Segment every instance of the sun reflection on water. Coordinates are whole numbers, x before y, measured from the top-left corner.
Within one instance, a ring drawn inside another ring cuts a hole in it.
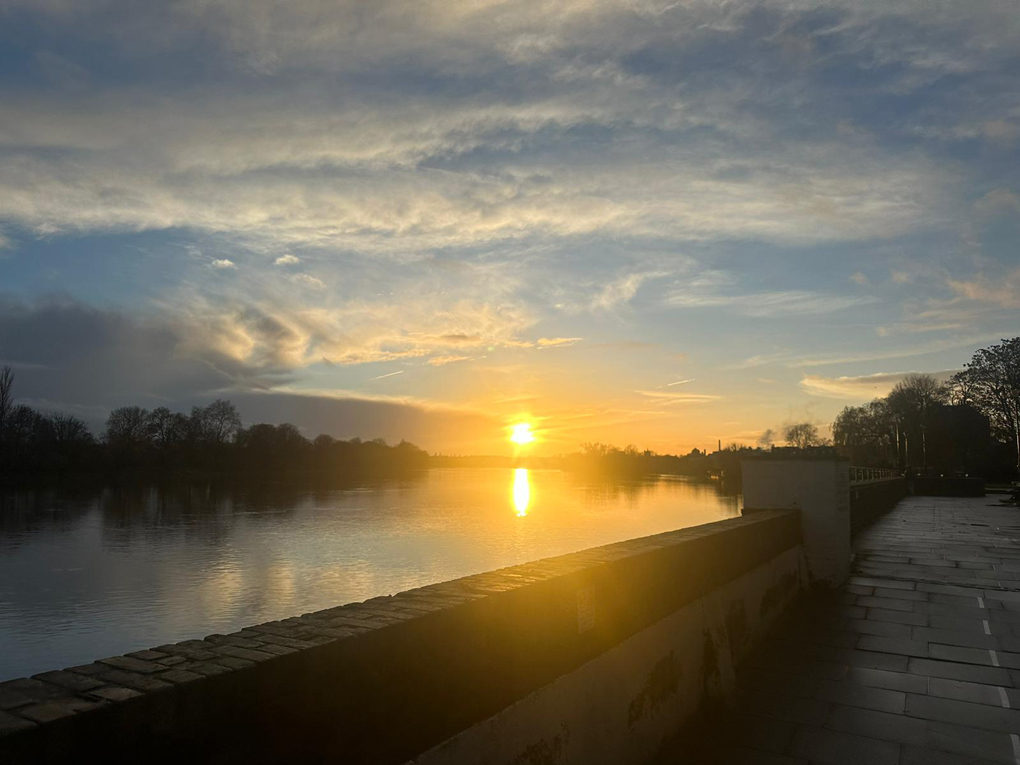
[[[528,507],[530,503],[530,489],[529,472],[527,468],[516,468],[514,471],[514,478],[512,492],[514,506],[518,517],[525,517],[528,513]]]

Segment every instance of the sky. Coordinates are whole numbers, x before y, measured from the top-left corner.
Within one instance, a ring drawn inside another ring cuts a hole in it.
[[[507,425],[533,422],[539,454],[570,451],[586,440],[671,452],[757,441],[764,431],[804,420],[826,429],[841,408],[883,395],[909,371],[951,374],[978,348],[1018,334],[1020,320],[1020,14],[1014,1],[661,1],[213,0],[137,3],[124,0],[0,0],[0,362],[15,367],[17,400],[44,410],[76,413],[98,430],[110,409],[127,404],[181,409],[222,397],[235,401],[246,423],[292,421],[308,436],[407,438],[434,452],[507,453]]]

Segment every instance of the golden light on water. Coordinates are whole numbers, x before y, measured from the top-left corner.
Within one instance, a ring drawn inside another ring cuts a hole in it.
[[[513,424],[510,428],[510,441],[518,445],[523,445],[532,443],[536,440],[530,423],[524,422]]]
[[[514,479],[512,493],[514,506],[518,517],[526,517],[530,501],[530,487],[529,472],[527,468],[517,468],[514,472]]]

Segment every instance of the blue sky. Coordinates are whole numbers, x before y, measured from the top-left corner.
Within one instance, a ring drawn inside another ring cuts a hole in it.
[[[140,5],[113,0],[4,0],[0,19],[0,359],[16,367],[20,400],[101,421],[110,408],[128,403],[182,407],[223,395],[240,403],[245,420],[293,420],[310,435],[409,437],[433,450],[471,452],[503,449],[506,424],[532,420],[552,453],[592,439],[672,451],[733,441],[753,443],[762,431],[805,419],[825,427],[843,406],[883,394],[906,372],[958,370],[974,350],[1020,328],[1020,87],[1020,16],[1013,2],[481,2],[183,1]]]

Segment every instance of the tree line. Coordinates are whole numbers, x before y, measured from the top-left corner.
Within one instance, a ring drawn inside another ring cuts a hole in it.
[[[188,415],[162,406],[151,410],[134,405],[112,410],[101,435],[96,438],[82,419],[66,414],[45,414],[23,404],[13,403],[14,371],[7,366],[0,369],[0,474],[13,475],[44,473],[143,470],[157,472],[194,471],[256,472],[269,476],[279,472],[316,471],[363,474],[384,473],[427,467],[428,453],[405,440],[392,447],[383,440],[338,440],[324,433],[309,441],[294,424],[255,424],[245,428],[233,403],[219,399],[205,406],[194,406]]]
[[[857,465],[940,472],[944,474],[965,473],[995,478],[1009,478],[1020,472],[1020,338],[1014,338],[977,351],[963,370],[944,383],[927,374],[909,375],[897,384],[889,395],[860,406],[846,407],[832,424],[833,441]]]

